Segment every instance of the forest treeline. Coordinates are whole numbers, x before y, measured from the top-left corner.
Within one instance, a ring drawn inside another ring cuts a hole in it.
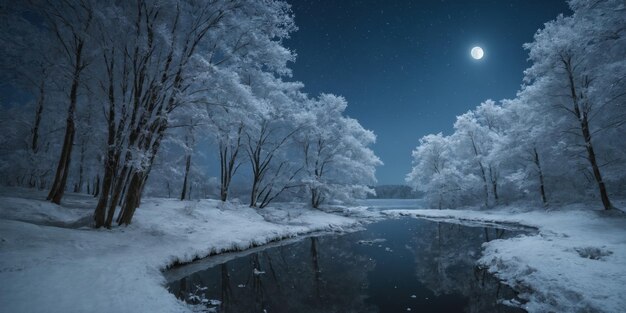
[[[312,97],[304,93],[302,83],[291,81],[289,63],[295,61],[295,54],[282,43],[296,28],[289,4],[276,0],[139,0],[125,1],[103,0],[73,0],[55,1],[30,1],[2,1],[0,7],[2,80],[16,91],[11,103],[2,103],[2,132],[0,174],[3,184],[49,190],[48,200],[60,204],[66,191],[92,193],[98,200],[94,213],[95,227],[129,224],[146,191],[163,196],[175,196],[186,200],[193,191],[198,198],[208,196],[210,188],[217,188],[220,200],[229,200],[232,180],[238,174],[247,186],[250,207],[263,207],[282,196],[301,197],[316,208],[325,201],[346,200],[373,192],[368,186],[375,183],[375,167],[381,163],[368,146],[375,142],[375,134],[344,114],[347,104],[344,98],[329,94]],[[219,173],[208,173],[209,168],[219,169]]]
[[[572,16],[560,16],[549,22],[535,34],[534,41],[525,45],[532,65],[525,70],[523,85],[515,98],[496,102],[489,100],[457,118],[452,135],[433,134],[422,137],[418,146],[413,152],[413,168],[405,180],[416,189],[425,192],[428,201],[434,208],[451,208],[470,205],[488,207],[520,200],[534,200],[545,205],[556,202],[567,203],[596,199],[608,210],[614,207],[612,198],[626,196],[626,3],[621,0],[603,0],[597,1],[573,0],[568,2],[573,12]]]
[[[369,199],[415,199],[423,197],[421,193],[406,185],[379,185],[371,187],[375,190],[375,194],[370,194],[366,197]]]

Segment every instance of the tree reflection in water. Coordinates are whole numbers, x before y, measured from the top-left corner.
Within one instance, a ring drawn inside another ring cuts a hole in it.
[[[435,296],[455,294],[466,300],[463,312],[523,312],[523,311],[499,304],[499,300],[515,298],[515,292],[484,270],[474,265],[481,254],[481,244],[491,240],[511,237],[520,233],[493,228],[468,227],[445,223],[436,223],[436,225],[424,225],[420,231],[411,236],[410,243],[407,247],[414,255],[416,274],[420,282],[433,292]]]
[[[476,267],[475,263],[480,254],[481,244],[485,241],[517,235],[519,233],[489,228],[473,228],[464,226],[406,218],[397,220],[388,220],[369,225],[366,230],[349,234],[312,237],[287,245],[270,248],[238,258],[169,283],[169,290],[179,298],[190,303],[200,303],[197,297],[192,301],[189,294],[198,294],[197,287],[207,287],[200,291],[205,306],[224,312],[393,312],[412,310],[422,312],[518,312],[513,309],[497,304],[499,299],[511,299],[515,294],[485,271]],[[220,300],[219,304],[208,300]]]

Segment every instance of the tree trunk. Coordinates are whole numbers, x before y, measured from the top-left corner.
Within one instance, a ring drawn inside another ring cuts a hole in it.
[[[473,135],[470,134],[470,138],[475,156],[481,172],[481,177],[483,181],[484,197],[484,201],[485,207],[489,207],[489,203],[488,201],[489,197],[488,186],[485,169],[482,163],[478,157],[480,157],[479,156]]]
[[[75,60],[73,76],[70,92],[70,101],[66,121],[66,130],[63,145],[54,180],[52,187],[48,195],[47,199],[57,204],[60,204],[62,198],[66,187],[67,179],[70,167],[71,157],[75,133],[75,127],[74,114],[76,109],[77,95],[80,79],[80,75],[83,67],[81,59],[84,41],[79,40],[75,53]]]
[[[591,165],[593,174],[599,189],[602,202],[605,210],[609,210],[613,208],[609,198],[608,193],[599,168],[592,142],[591,133],[589,127],[588,113],[589,110],[585,108],[581,111],[579,100],[588,101],[583,94],[579,95],[576,89],[574,78],[573,68],[571,62],[571,57],[561,59],[563,60],[568,77],[571,98],[573,102],[573,112],[576,116],[580,124],[581,130],[585,143],[587,154],[587,158]]]
[[[253,182],[251,194],[250,203],[250,207],[256,207],[258,190],[258,185],[259,183],[257,178],[255,177],[253,177]]]
[[[93,194],[94,197],[98,197],[100,192],[100,178],[99,173],[96,178],[96,181],[94,185]]]
[[[243,127],[243,123],[241,123],[238,128],[236,146],[229,148],[228,142],[220,142],[220,168],[221,178],[220,193],[220,197],[222,201],[227,201],[228,195],[229,187],[233,177],[238,169],[237,158],[241,146],[241,142]]]
[[[581,123],[582,132],[585,139],[587,154],[588,152],[588,159],[592,167],[594,176],[599,188],[600,193],[602,202],[605,210],[609,210],[613,208],[609,198],[607,190],[604,182],[597,162],[595,152],[591,140],[591,135],[589,130],[587,114],[584,114]]]
[[[311,191],[311,203],[312,207],[317,209],[321,203],[321,192],[316,189],[317,188],[312,188]]]
[[[497,190],[498,178],[498,174],[496,170],[494,170],[493,166],[490,165],[489,168],[491,184],[492,184],[492,190],[494,197],[494,201],[497,206],[499,203],[499,198]]]
[[[68,116],[66,126],[66,131],[60,159],[59,160],[52,187],[46,199],[56,204],[60,204],[66,187],[70,164],[73,143],[75,131],[73,112],[67,114]],[[73,111],[73,106],[69,111]]]
[[[111,223],[109,219],[106,218],[106,209],[109,203],[110,190],[113,182],[114,168],[113,162],[107,156],[107,160],[105,162],[105,171],[102,186],[102,191],[100,195],[98,203],[94,213],[95,227],[98,228],[103,226],[110,227]],[[99,186],[99,175],[97,179],[97,183]]]
[[[167,122],[162,122],[152,129],[153,133],[144,138],[145,145],[143,145],[144,151],[150,150],[151,157],[147,162],[146,168],[140,171],[135,170],[127,172],[130,178],[129,180],[127,177],[125,185],[129,185],[125,188],[126,194],[123,199],[122,208],[117,220],[118,225],[129,225],[132,221],[135,211],[139,207],[143,191],[154,161],[167,128]],[[154,141],[150,140],[154,137]]]
[[[185,171],[181,195],[180,200],[185,200],[187,196],[187,192],[188,178],[190,169],[191,161],[191,154],[189,153],[186,157]]]
[[[219,149],[220,147],[220,174],[221,178],[220,187],[220,197],[221,201],[226,201],[228,197],[228,193],[229,187],[231,180],[231,173],[230,169],[228,165],[229,163],[227,159],[228,151],[228,145],[224,143],[221,143]]]
[[[79,166],[79,178],[78,182],[75,186],[75,188],[74,192],[77,193],[82,192],[83,179],[84,167],[84,159],[85,153],[84,142],[82,142],[80,151]]]
[[[494,195],[494,201],[496,205],[499,204],[499,199],[497,191],[497,181],[493,180],[492,181],[492,191]]]
[[[120,193],[118,205],[120,205],[121,206],[125,198],[125,194],[126,194],[131,177],[132,173],[130,170],[125,177],[123,186],[121,190],[121,195]]]
[[[111,224],[119,201],[121,197],[122,191],[128,180],[127,178],[129,170],[128,166],[124,166],[120,174],[115,181],[115,188],[111,197],[111,201],[109,205],[109,209],[107,213],[107,218],[105,224],[109,228]],[[117,220],[118,224],[121,217],[121,212]]]
[[[31,148],[34,153],[38,153],[38,148],[39,132],[45,100],[45,81],[43,78],[40,83],[39,90],[39,96],[37,102],[37,106],[35,114],[35,119],[34,124],[32,130],[32,135]]]
[[[547,205],[547,198],[545,193],[545,189],[544,178],[540,161],[538,153],[536,148],[533,148],[534,158],[534,162],[537,167],[539,176],[540,188],[540,193],[543,205]]]
[[[126,194],[122,208],[121,214],[117,225],[129,225],[132,221],[133,216],[135,211],[138,206],[140,199],[142,189],[143,179],[144,181],[143,173],[139,172],[135,172],[132,176]]]
[[[94,213],[95,225],[96,228],[104,226],[110,229],[115,208],[116,201],[113,201],[107,214],[106,209],[109,205],[109,199],[111,195],[111,188],[114,182],[115,175],[118,168],[120,150],[116,150],[116,136],[118,136],[115,125],[116,114],[116,104],[114,90],[113,73],[114,64],[112,60],[107,66],[109,77],[108,95],[109,105],[109,111],[107,123],[107,151],[104,162],[104,174],[102,188],[97,206]],[[98,187],[100,183],[100,178],[98,174],[97,180]]]

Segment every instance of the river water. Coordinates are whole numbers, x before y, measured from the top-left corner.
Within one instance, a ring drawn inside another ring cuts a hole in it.
[[[474,264],[480,256],[482,243],[490,240],[507,238],[521,234],[521,231],[465,226],[405,217],[398,219],[390,219],[370,224],[363,230],[346,234],[330,234],[271,245],[240,253],[234,253],[214,257],[175,269],[165,274],[170,292],[188,303],[201,304],[197,307],[210,312],[438,312],[524,312],[501,304],[501,300],[515,298],[515,292]]]

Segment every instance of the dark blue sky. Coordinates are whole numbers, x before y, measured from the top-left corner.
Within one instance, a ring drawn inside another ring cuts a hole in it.
[[[556,0],[472,1],[450,0],[392,1],[290,0],[299,30],[285,44],[297,52],[298,56],[296,63],[292,65],[295,79],[305,83],[305,90],[312,96],[324,92],[343,95],[348,101],[347,115],[359,120],[364,127],[374,131],[378,137],[374,150],[386,165],[377,169],[379,184],[402,183],[411,166],[411,152],[425,134],[441,132],[449,134],[456,116],[470,110],[486,99],[513,98],[520,85],[524,69],[528,67],[526,51],[522,47],[523,43],[531,41],[536,30],[560,13],[569,14],[570,10],[564,1]],[[475,44],[485,49],[485,57],[478,61],[471,59],[469,52]]]

